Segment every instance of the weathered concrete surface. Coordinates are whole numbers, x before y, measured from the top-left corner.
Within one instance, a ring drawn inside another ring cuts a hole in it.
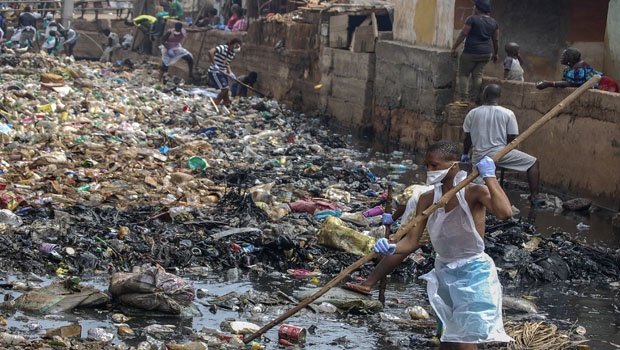
[[[616,207],[620,196],[620,153],[620,95],[591,89],[567,108],[566,112],[553,119],[522,143],[519,149],[536,157],[540,160],[542,182],[546,185],[567,190],[573,194],[591,198],[598,204]],[[484,83],[494,82],[502,86],[501,105],[513,110],[518,120],[520,132],[525,130],[575,89],[553,89],[537,90],[533,83],[520,83],[495,80],[487,78]],[[462,143],[462,131],[458,130],[468,110],[464,108],[451,108],[447,123],[443,125],[443,138]]]
[[[338,124],[358,131],[369,125],[372,114],[375,72],[375,62],[376,58],[374,53],[354,53],[348,50],[326,47],[322,47],[320,61],[322,74],[321,102],[321,110],[333,117],[334,121]]]
[[[615,78],[620,78],[620,0],[610,0],[609,5],[605,38],[605,63],[604,67],[607,72],[612,72]]]
[[[112,19],[101,19],[97,21],[91,21],[75,19],[71,27],[78,32],[81,36],[76,45],[73,53],[75,57],[80,57],[98,59],[103,52],[100,43],[107,41],[106,37],[100,32],[103,28],[113,28],[113,31],[117,33],[121,39],[125,34],[132,33],[135,29],[124,24],[122,20]]]
[[[422,45],[449,48],[452,42],[453,32],[451,26],[445,24],[453,22],[455,0],[394,0],[395,10],[393,28],[395,40],[410,44]]]
[[[379,134],[389,130],[389,134],[380,135],[396,143],[406,144],[417,147],[424,147],[441,137],[441,125],[445,120],[444,109],[445,105],[451,102],[453,93],[453,66],[454,62],[448,51],[435,48],[409,45],[393,41],[378,41],[377,46],[375,90],[375,110],[372,128]],[[391,122],[386,125],[385,117],[390,106],[394,109],[391,114]]]

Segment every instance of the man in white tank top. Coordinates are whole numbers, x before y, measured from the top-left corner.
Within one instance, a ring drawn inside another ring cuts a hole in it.
[[[493,261],[484,251],[485,214],[487,209],[500,219],[506,219],[512,216],[511,204],[495,177],[495,164],[489,157],[485,157],[476,165],[486,185],[469,184],[448,201],[446,205],[432,213],[426,220],[413,228],[398,244],[394,244],[383,238],[377,241],[374,248],[377,253],[389,256],[394,255],[405,256],[415,251],[419,246],[420,238],[424,229],[428,228],[432,244],[437,253],[434,270],[420,278],[427,280],[427,290],[431,304],[440,321],[442,329],[440,350],[453,349],[478,349],[477,344],[489,342],[509,342],[513,340],[504,332],[501,304],[501,287]],[[419,215],[459,182],[466,178],[466,173],[459,170],[459,147],[452,142],[442,141],[429,147],[425,157],[427,169],[427,184],[433,184],[435,189],[421,195],[417,208],[417,215]]]

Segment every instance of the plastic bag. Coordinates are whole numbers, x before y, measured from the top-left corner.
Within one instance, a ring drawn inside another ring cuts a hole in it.
[[[445,264],[436,259],[434,270],[420,277],[427,281],[427,290],[430,303],[443,325],[441,341],[458,343],[507,342],[514,340],[505,333],[503,324],[501,304],[502,300],[501,287],[493,261],[487,254],[480,254],[473,257]],[[445,300],[445,296],[449,296],[450,300]]]
[[[372,249],[375,243],[375,239],[349,228],[344,226],[342,220],[332,216],[328,216],[323,223],[319,235],[318,243],[325,246],[340,249],[349,253],[361,256],[368,254]]]
[[[270,192],[275,183],[271,181],[271,183],[264,184],[255,186],[249,189],[249,193],[250,192],[255,203],[256,202],[263,202],[269,204],[273,201],[273,196]]]
[[[93,307],[107,304],[110,300],[109,296],[105,293],[93,287],[87,286],[75,285],[67,281],[56,281],[48,286],[22,294],[22,295],[15,300],[15,305],[18,309],[38,312],[42,314],[52,314],[69,311],[79,307]]]
[[[364,226],[368,226],[368,220],[365,215],[361,212],[353,212],[355,213],[347,212],[343,212],[340,216],[341,220],[353,223],[357,225]]]
[[[325,197],[333,201],[339,202],[350,203],[351,199],[351,197],[350,193],[344,190],[342,190],[334,188],[330,188],[325,192]]]
[[[339,218],[342,214],[340,211],[328,209],[329,210],[322,210],[314,213],[314,216],[313,214],[314,219],[319,221],[324,219],[330,216]]]

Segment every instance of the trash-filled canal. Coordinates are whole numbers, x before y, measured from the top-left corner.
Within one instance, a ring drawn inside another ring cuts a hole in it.
[[[199,292],[195,304],[200,311],[201,316],[185,318],[149,316],[124,310],[128,318],[124,323],[136,332],[130,337],[118,335],[118,325],[108,311],[83,309],[55,315],[40,315],[22,311],[6,314],[9,329],[35,340],[47,329],[79,323],[82,327],[81,335],[84,339],[97,340],[105,339],[109,344],[124,344],[142,349],[158,349],[172,343],[183,344],[204,334],[220,334],[220,325],[228,320],[247,321],[261,326],[293,307],[294,303],[270,305],[264,302],[281,293],[291,296],[300,291],[313,289],[326,283],[334,275],[323,275],[311,281],[307,278],[296,278],[285,271],[267,270],[256,266],[217,270],[189,268],[190,273],[185,275]],[[421,306],[427,310],[431,310],[426,299],[425,284],[409,274],[397,274],[390,279],[385,292],[385,307],[381,312],[372,314],[348,314],[324,303],[313,310],[303,310],[285,322],[309,329],[305,347],[315,349],[366,349],[433,348],[432,338],[433,332],[432,322],[411,325],[406,309],[411,306]],[[512,296],[526,296],[537,305],[537,313],[529,314],[507,310],[507,319],[539,321],[547,321],[571,332],[585,332],[585,338],[594,340],[588,343],[592,349],[616,349],[620,336],[617,290],[620,285],[614,280],[591,283],[586,281],[524,284],[504,284],[504,294]],[[567,215],[556,209],[536,209],[536,216],[531,216],[530,207],[519,191],[511,190],[508,196],[524,217],[534,224],[545,237],[564,231],[575,239],[612,248],[618,247],[617,237],[613,235],[607,211],[600,209],[593,210],[591,214]],[[409,163],[407,171],[394,166],[397,162],[415,157],[415,155],[397,156],[382,166],[382,162],[371,169],[375,176],[384,176],[392,179],[394,183],[403,182],[407,183],[423,176],[423,169],[410,170],[416,166]],[[259,343],[267,348],[278,348],[278,327],[274,327],[263,336]],[[110,281],[104,277],[86,277],[82,283],[106,290]],[[348,139],[352,148],[365,149],[366,143],[355,139]],[[5,299],[22,295],[19,291],[5,290]],[[58,278],[52,277],[35,284],[45,285]],[[360,159],[369,159],[368,153],[359,152]],[[23,277],[9,276],[9,280],[22,281]],[[590,226],[588,230],[576,227],[578,223]],[[88,330],[99,329],[98,336]],[[379,292],[375,291],[372,298],[377,299]],[[379,157],[394,157],[378,153]],[[371,165],[375,156],[370,156]]]
[[[253,98],[237,100],[228,110],[208,103],[212,90],[172,84],[160,85],[142,68],[58,61],[34,55],[18,75],[5,74],[2,167],[0,266],[4,277],[0,345],[11,348],[162,349],[246,348],[241,339],[283,314],[365,254],[385,232],[380,215],[389,185],[393,186],[395,201],[402,204],[412,195],[410,185],[424,181],[425,172],[416,155],[393,150],[378,152],[379,146],[329,130],[320,118],[292,112],[276,102]],[[540,349],[575,348],[586,340],[591,349],[614,349],[620,342],[618,322],[619,238],[611,231],[610,212],[597,208],[567,212],[562,209],[562,198],[549,194],[546,207],[532,211],[516,181],[507,183],[515,217],[504,222],[487,215],[485,242],[488,254],[495,260],[504,289],[507,332],[524,344],[514,349],[536,348],[523,337],[533,333]],[[435,321],[426,296],[425,285],[417,277],[433,268],[433,248],[426,243],[390,275],[384,295],[376,288],[370,297],[338,287],[285,321],[305,332],[279,334],[279,324],[251,345],[252,349],[298,347],[317,349],[361,349],[436,348]],[[341,282],[358,281],[366,277],[374,265],[369,262]],[[57,73],[53,87],[40,82],[46,69]]]

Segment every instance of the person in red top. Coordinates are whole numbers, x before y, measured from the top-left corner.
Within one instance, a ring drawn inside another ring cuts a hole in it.
[[[231,31],[232,29],[235,24],[239,19],[237,13],[240,6],[236,4],[233,4],[231,7],[231,11],[232,15],[229,19],[227,26]]]

